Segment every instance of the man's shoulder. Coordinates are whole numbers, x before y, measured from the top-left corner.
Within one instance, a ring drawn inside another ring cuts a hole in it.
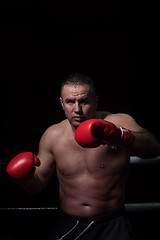
[[[105,111],[97,111],[96,114],[96,118],[100,119],[104,119],[112,113]]]
[[[122,120],[126,120],[132,118],[129,114],[123,113],[112,113],[108,115],[105,117],[105,120],[111,121],[112,119],[113,121],[116,120],[114,121],[118,120],[118,121]]]
[[[61,132],[63,132],[67,125],[67,119],[64,120],[56,124],[51,125],[46,131],[48,134],[61,134]]]
[[[120,126],[126,128],[131,128],[134,124],[135,126],[136,122],[133,117],[128,114],[124,113],[116,113],[108,115],[105,119],[107,121],[109,121],[118,126]]]
[[[55,124],[54,124],[47,128],[45,132],[44,132],[42,137],[45,138],[52,140],[57,139],[58,139],[59,135],[60,137],[62,133],[63,135],[64,129],[65,129],[67,124],[67,120],[64,120],[59,123]]]

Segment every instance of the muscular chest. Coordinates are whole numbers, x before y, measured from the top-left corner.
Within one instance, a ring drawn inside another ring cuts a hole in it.
[[[61,175],[71,176],[79,174],[93,174],[95,175],[112,173],[118,171],[127,164],[127,157],[126,152],[119,148],[115,149],[112,148],[106,145],[107,146],[101,146],[97,148],[90,148],[92,149],[84,148],[80,147],[78,144],[72,141],[67,141],[69,142],[65,142],[65,144],[57,146],[54,151],[57,168]]]

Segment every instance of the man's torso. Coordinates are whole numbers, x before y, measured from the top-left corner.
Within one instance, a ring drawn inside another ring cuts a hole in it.
[[[120,208],[123,204],[124,191],[126,183],[129,163],[129,157],[127,151],[121,146],[114,147],[106,145],[102,145],[96,148],[82,148],[75,142],[73,133],[67,120],[66,120],[57,125],[59,129],[59,134],[54,141],[52,150],[55,158],[58,178],[59,182],[60,204],[61,209],[73,215],[84,216],[94,216],[103,214],[113,212]]]

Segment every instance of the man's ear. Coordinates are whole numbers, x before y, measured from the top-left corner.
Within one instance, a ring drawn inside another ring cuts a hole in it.
[[[62,100],[61,96],[59,99],[62,107],[64,111],[64,109],[63,98]]]

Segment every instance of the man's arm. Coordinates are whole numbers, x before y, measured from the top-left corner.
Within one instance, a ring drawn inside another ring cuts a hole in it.
[[[109,121],[113,123],[118,126],[131,130],[134,137],[132,142],[131,143],[128,147],[128,149],[130,153],[130,155],[135,156],[137,156],[141,158],[151,158],[156,157],[160,155],[160,144],[157,140],[153,135],[152,133],[138,125],[136,121],[130,115],[124,114],[112,114],[105,118],[106,121]]]
[[[31,194],[35,194],[43,190],[46,186],[50,180],[54,171],[55,165],[54,156],[51,150],[51,137],[50,130],[47,130],[43,135],[40,141],[39,148],[39,152],[37,156],[36,157],[33,153],[29,152],[22,153],[16,156],[9,164],[7,168],[7,173],[13,178],[15,182],[24,188],[27,192]]]
[[[50,180],[53,174],[55,168],[55,164],[54,155],[52,151],[51,150],[51,139],[50,128],[46,130],[46,131],[43,135],[40,141],[39,146],[39,151],[37,156],[40,160],[40,166],[36,168],[36,170],[33,176],[33,178],[29,179],[24,186],[24,188],[27,192],[31,194],[35,194],[41,191],[46,187]]]

